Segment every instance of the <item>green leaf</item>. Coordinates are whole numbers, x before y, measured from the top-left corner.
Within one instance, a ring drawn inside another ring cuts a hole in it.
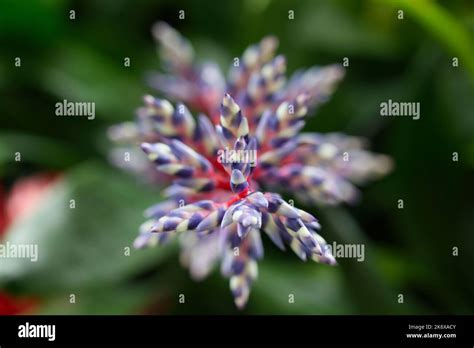
[[[54,65],[47,65],[41,72],[41,79],[42,87],[53,95],[62,99],[75,102],[80,101],[94,102],[98,118],[112,120],[129,120],[135,108],[140,105],[142,96],[146,90],[146,86],[141,82],[142,77],[138,73],[135,77],[123,67],[123,58],[118,57],[115,61],[79,43],[70,42],[66,45],[60,46],[57,51],[57,58]]]
[[[170,291],[166,286],[162,275],[152,277],[145,282],[141,282],[137,284],[121,284],[110,286],[101,286],[91,289],[72,293],[62,294],[53,298],[43,299],[36,313],[43,315],[115,315],[138,314],[150,311],[158,314],[167,311],[169,307]]]
[[[385,3],[393,7],[405,10],[426,30],[441,43],[452,53],[458,56],[461,65],[466,67],[471,77],[471,81],[474,81],[474,59],[471,58],[474,56],[474,46],[472,37],[467,29],[456,17],[452,15],[441,6],[434,1],[430,0],[420,0],[416,1],[402,0],[378,0],[375,2]]]
[[[347,9],[347,4],[345,7],[336,5],[336,2],[307,2],[311,5],[298,12],[299,19],[293,25],[295,29],[290,32],[299,32],[301,34],[292,36],[298,44],[333,54],[337,56],[344,54],[344,56],[361,56],[383,58],[389,58],[395,56],[400,53],[401,48],[400,43],[396,41],[392,32],[384,30],[379,26],[375,31],[375,24],[370,22],[367,18],[361,19],[356,16]]]
[[[0,132],[0,172],[7,169],[7,164],[15,163],[15,153],[20,153],[21,157],[21,162],[32,163],[55,168],[63,168],[74,163],[80,156],[77,150],[67,146],[64,142],[42,136],[19,133],[5,132]]]

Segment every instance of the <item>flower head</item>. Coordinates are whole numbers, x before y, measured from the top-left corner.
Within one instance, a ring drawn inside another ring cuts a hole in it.
[[[279,42],[273,37],[268,37],[246,49],[241,58],[234,60],[226,83],[217,65],[209,63],[200,65],[194,62],[194,51],[189,42],[165,23],[159,23],[153,27],[153,34],[161,46],[161,56],[168,73],[157,73],[150,77],[150,84],[178,104],[174,105],[167,100],[144,96],[144,106],[138,110],[135,122],[116,126],[111,131],[113,139],[138,142],[156,171],[162,172],[171,184],[164,190],[168,199],[148,209],[145,214],[148,220],[142,225],[134,246],[138,248],[165,243],[179,235],[182,246],[182,262],[189,267],[192,276],[197,279],[205,277],[220,260],[222,274],[230,279],[230,287],[237,306],[241,309],[247,303],[251,286],[258,274],[257,261],[263,257],[261,234],[265,233],[280,249],[291,248],[303,261],[308,259],[331,265],[337,264],[325,241],[318,233],[320,225],[314,216],[285,202],[279,194],[267,191],[284,188],[307,203],[328,203],[353,202],[359,193],[353,183],[361,183],[387,173],[392,165],[388,157],[369,153],[360,139],[339,134],[301,133],[306,119],[316,107],[325,102],[344,73],[341,66],[315,67],[297,72],[287,81],[285,76],[286,64],[284,56],[274,56]],[[201,113],[195,119],[185,104]]]

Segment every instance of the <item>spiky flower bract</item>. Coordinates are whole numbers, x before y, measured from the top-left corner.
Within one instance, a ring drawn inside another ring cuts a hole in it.
[[[166,180],[171,183],[165,190],[166,200],[148,209],[145,214],[148,219],[140,228],[140,233],[134,244],[138,248],[166,243],[179,235],[182,248],[181,260],[189,268],[193,278],[200,279],[208,275],[216,263],[220,261],[222,274],[230,279],[230,287],[236,304],[240,309],[247,304],[251,286],[258,274],[257,261],[263,257],[261,234],[265,233],[280,249],[290,248],[303,260],[309,259],[331,265],[337,264],[325,241],[318,233],[320,225],[314,216],[285,202],[279,194],[269,191],[283,188],[308,204],[333,204],[356,201],[358,190],[353,186],[387,173],[392,165],[388,157],[367,152],[361,139],[340,134],[301,133],[307,117],[330,96],[344,72],[341,66],[314,67],[296,72],[288,81],[285,76],[286,64],[284,56],[275,55],[278,44],[276,37],[267,37],[246,49],[241,58],[234,60],[226,81],[215,63],[195,63],[193,48],[187,40],[164,22],[153,26],[153,34],[160,45],[160,52],[167,74],[157,73],[150,77],[149,83],[176,104],[148,95],[144,97],[144,106],[138,110],[135,121],[113,127],[110,133],[114,140],[139,144],[156,171],[163,173],[160,181]],[[237,156],[222,161],[221,151],[258,155],[250,163]],[[187,106],[200,113],[194,118]]]

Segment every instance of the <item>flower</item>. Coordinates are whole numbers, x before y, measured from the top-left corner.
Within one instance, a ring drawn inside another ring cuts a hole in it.
[[[359,193],[354,185],[385,174],[391,169],[391,160],[386,156],[367,152],[361,139],[340,134],[301,133],[306,117],[328,98],[344,73],[342,66],[315,67],[297,72],[287,82],[285,76],[285,57],[275,54],[278,43],[276,38],[268,37],[246,49],[240,59],[235,59],[226,83],[217,65],[211,63],[195,64],[193,47],[179,33],[165,23],[158,23],[153,28],[153,34],[161,46],[161,56],[167,70],[167,74],[157,73],[149,77],[150,84],[172,100],[179,101],[175,106],[168,101],[148,95],[144,97],[144,107],[138,109],[135,121],[112,127],[110,134],[113,139],[125,143],[139,143],[155,169],[164,174],[171,184],[164,190],[168,199],[148,209],[145,214],[148,219],[140,228],[140,233],[134,244],[138,248],[165,243],[179,235],[182,247],[182,262],[189,268],[193,278],[200,279],[208,275],[216,263],[220,261],[222,274],[230,279],[230,287],[237,307],[243,308],[248,300],[251,286],[258,274],[257,261],[263,258],[261,234],[265,233],[280,249],[290,248],[303,260],[309,259],[334,266],[336,261],[324,239],[319,235],[320,225],[314,216],[285,202],[280,195],[266,190],[278,190],[283,188],[308,204],[320,203],[333,204],[355,201]],[[196,119],[185,104],[200,112]],[[221,156],[223,152],[231,152],[230,156]]]

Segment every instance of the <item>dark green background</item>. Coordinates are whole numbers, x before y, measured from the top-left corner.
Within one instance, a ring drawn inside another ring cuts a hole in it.
[[[396,165],[392,174],[363,188],[363,200],[354,207],[322,208],[306,207],[322,220],[324,238],[341,243],[366,243],[366,261],[342,260],[336,268],[301,261],[292,252],[282,253],[265,240],[265,258],[259,265],[260,274],[244,313],[288,314],[431,313],[474,313],[474,230],[473,226],[474,112],[473,4],[469,1],[249,1],[10,1],[0,0],[0,178],[8,186],[17,178],[42,171],[64,171],[64,180],[50,191],[34,214],[12,226],[7,238],[12,242],[38,242],[41,256],[37,263],[14,260],[0,260],[0,287],[17,294],[38,296],[41,300],[39,313],[236,313],[227,282],[217,271],[206,281],[194,284],[179,264],[175,246],[133,252],[129,257],[123,256],[124,248],[130,245],[142,220],[142,210],[160,199],[159,188],[154,190],[107,164],[106,156],[111,147],[104,132],[113,123],[131,119],[144,94],[153,92],[144,82],[147,71],[160,69],[149,27],[157,20],[165,20],[191,39],[200,59],[215,59],[226,71],[233,57],[268,33],[280,37],[280,52],[287,56],[289,73],[301,67],[339,62],[349,56],[350,66],[334,96],[308,123],[305,130],[322,132],[337,131],[369,137],[374,151],[391,155]],[[55,117],[54,104],[63,100],[96,102],[96,119]],[[421,102],[421,119],[380,117],[380,102],[391,100]],[[22,152],[22,163],[12,161],[15,151]],[[14,68],[14,57],[22,57],[22,68]],[[123,57],[131,57],[131,68],[123,67]],[[77,209],[69,210],[68,201],[76,198]],[[186,304],[177,304],[180,292],[186,295]],[[397,210],[397,199],[404,199],[405,209]],[[459,57],[460,67],[452,67],[452,57]],[[69,9],[76,10],[76,20],[69,20]],[[76,294],[76,305],[69,304],[69,294]],[[178,10],[185,10],[185,20],[178,20]],[[288,20],[288,10],[295,10],[295,20]],[[452,152],[459,152],[459,162],[452,162]],[[289,293],[295,294],[295,304],[288,304]],[[452,256],[453,247],[459,247],[459,257]],[[397,19],[399,9],[404,10],[404,20]],[[404,303],[399,305],[397,295],[404,294]]]

